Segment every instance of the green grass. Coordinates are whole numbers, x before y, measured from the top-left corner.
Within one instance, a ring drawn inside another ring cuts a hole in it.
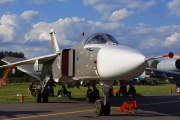
[[[28,89],[29,85],[27,84],[10,84],[2,88],[0,88],[0,103],[15,103],[19,102],[19,96],[16,95],[18,94],[23,94],[24,96],[24,102],[35,102],[35,98],[30,96],[28,96]],[[137,93],[139,93],[143,95],[148,94],[161,94],[170,93],[170,91],[171,87],[174,93],[175,91],[175,84],[160,84],[156,85],[149,85],[141,86],[135,85],[135,86]],[[83,98],[85,99],[87,88],[88,87],[85,87],[81,86],[80,89],[76,88],[66,88],[69,89],[67,90],[72,92],[72,98]],[[49,100],[52,101],[62,99],[68,99],[66,98],[50,97]],[[55,95],[57,95],[57,91],[62,87],[58,85],[55,88],[54,86],[54,91]],[[98,88],[100,92],[100,96],[102,96],[101,88],[103,87],[98,84],[97,83],[97,88]],[[112,87],[115,89],[118,89],[119,91],[119,87],[120,86],[116,85]],[[128,89],[128,86],[127,87]]]

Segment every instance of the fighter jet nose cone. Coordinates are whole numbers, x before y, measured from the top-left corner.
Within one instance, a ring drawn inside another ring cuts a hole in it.
[[[138,76],[139,75],[145,70],[146,64],[145,60],[145,56],[136,50],[134,49],[123,46],[120,47],[106,48],[100,50],[98,54],[98,60],[97,64],[99,75],[105,78],[123,79],[131,79]]]

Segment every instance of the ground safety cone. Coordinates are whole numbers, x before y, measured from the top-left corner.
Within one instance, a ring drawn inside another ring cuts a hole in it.
[[[123,102],[122,106],[115,110],[118,111],[124,112],[125,115],[127,112],[132,112],[130,113],[134,114],[134,109],[137,110],[137,107],[136,100],[131,101],[127,101],[127,100]]]
[[[20,102],[23,103],[24,99],[23,93],[21,96],[20,94]]]
[[[170,93],[172,93],[172,88],[170,88]]]

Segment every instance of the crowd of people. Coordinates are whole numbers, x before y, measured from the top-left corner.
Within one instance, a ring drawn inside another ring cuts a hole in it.
[[[127,88],[125,84],[121,83],[120,86],[119,90],[116,90],[116,96],[122,96],[120,95],[127,97],[129,97],[129,95],[132,95],[133,99],[135,97],[136,91],[135,87],[133,85],[129,84],[129,88],[127,91]],[[91,87],[89,84],[88,89],[86,95],[86,101],[89,102],[93,102],[100,98],[99,91],[94,84],[92,87],[94,89],[89,88]],[[59,97],[64,96],[68,96],[66,97],[71,98],[71,92],[67,90],[65,85],[62,85],[62,88],[58,91],[57,96]],[[30,84],[28,90],[30,95],[36,97],[36,85],[35,87],[33,82],[31,83]],[[113,92],[114,92],[113,86],[110,86],[109,91],[109,95],[110,97],[113,96]]]
[[[129,84],[129,88],[128,91],[126,85],[122,83],[120,86],[120,89],[116,92],[116,96],[122,96],[120,95],[127,97],[129,97],[129,95],[132,95],[133,99],[135,97],[136,91],[135,87],[131,84]],[[113,87],[111,86],[109,90],[109,95],[110,97],[113,96]]]

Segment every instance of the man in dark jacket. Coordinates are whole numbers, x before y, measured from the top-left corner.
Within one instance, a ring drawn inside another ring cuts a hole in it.
[[[118,95],[119,97],[121,93],[123,95],[126,96],[127,94],[127,89],[125,84],[122,84],[120,87],[119,91],[119,95]]]
[[[130,93],[131,95],[132,93],[133,99],[136,93],[136,90],[133,85],[130,84],[129,87],[130,85],[128,92],[128,97]]]

